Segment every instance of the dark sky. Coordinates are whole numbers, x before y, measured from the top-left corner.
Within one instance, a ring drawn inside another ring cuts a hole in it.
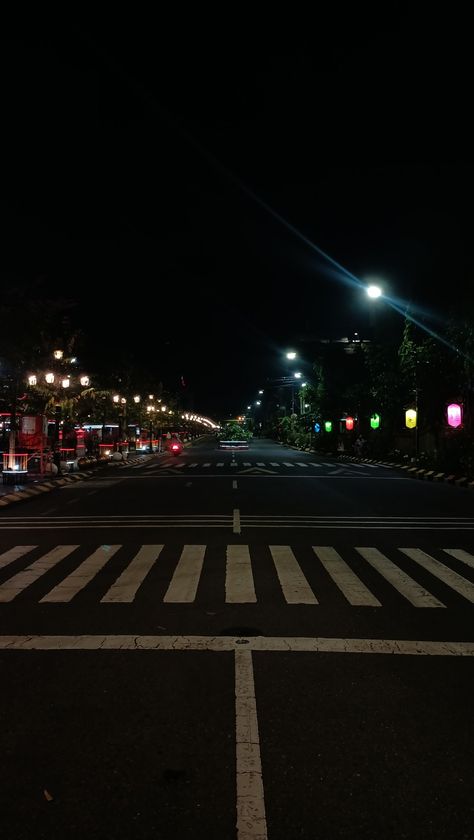
[[[270,376],[279,375],[281,353],[303,335],[340,336],[368,328],[368,309],[360,291],[342,281],[340,274],[269,212],[261,201],[358,277],[379,276],[393,296],[445,314],[447,297],[467,295],[472,276],[473,185],[470,75],[471,61],[463,21],[432,21],[419,26],[394,4],[390,22],[355,19],[328,23],[296,12],[261,23],[238,7],[227,16],[194,14],[178,8],[175,18],[97,19],[65,24],[43,20],[6,32],[2,46],[3,114],[5,184],[1,197],[4,277],[45,277],[49,291],[78,299],[77,316],[101,357],[130,353],[154,379],[173,389],[183,374],[197,410],[220,415],[240,412]]]

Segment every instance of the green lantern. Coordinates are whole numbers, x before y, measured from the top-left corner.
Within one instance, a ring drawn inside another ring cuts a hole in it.
[[[324,425],[326,433],[327,432],[331,432],[332,430],[332,421],[325,421]]]
[[[371,417],[370,420],[370,424],[372,429],[378,429],[380,425],[380,416],[378,413],[374,413]]]

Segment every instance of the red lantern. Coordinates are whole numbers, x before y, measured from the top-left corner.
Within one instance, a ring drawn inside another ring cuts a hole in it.
[[[448,425],[453,428],[457,428],[461,425],[462,421],[462,410],[460,405],[456,403],[453,403],[447,406],[447,417]]]
[[[346,426],[346,430],[351,431],[349,430],[353,430],[354,426],[354,418],[350,416],[347,416],[345,420]]]

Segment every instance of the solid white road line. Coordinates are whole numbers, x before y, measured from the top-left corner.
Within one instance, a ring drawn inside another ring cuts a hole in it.
[[[38,546],[33,545],[29,545],[25,546],[21,545],[17,545],[10,549],[0,555],[0,568],[2,568],[13,562],[20,557],[37,547]]]
[[[171,581],[163,600],[166,603],[192,603],[195,599],[198,585],[202,569],[206,545],[186,545],[183,549],[180,559],[177,565]]]
[[[474,604],[474,584],[444,565],[439,561],[420,549],[414,548],[400,548],[399,550],[424,568],[463,597]]]
[[[226,603],[256,603],[256,596],[252,571],[249,549],[247,545],[228,545],[226,548],[226,577],[225,581]]]
[[[233,512],[233,533],[239,534],[241,533],[240,514],[240,510],[238,509],[234,509]]]
[[[445,605],[414,580],[381,552],[377,549],[373,547],[357,547],[356,551],[383,577],[405,598],[415,607],[445,607]]]
[[[448,554],[472,568],[474,568],[474,556],[470,554],[466,551],[462,549],[443,549],[444,552]],[[1,557],[0,562],[1,564]]]
[[[65,603],[71,601],[74,596],[86,586],[105,565],[121,546],[119,545],[103,545],[96,550],[60,583],[56,586],[41,599],[39,603]]]
[[[108,635],[32,635],[22,636],[18,635],[0,636],[0,650],[71,650],[125,650],[130,651],[151,650],[214,651],[218,652],[241,650],[244,642],[246,651],[279,652],[311,652],[315,653],[399,655],[422,656],[461,656],[474,657],[474,642],[375,639],[304,637],[256,637],[198,636]]]
[[[313,546],[313,550],[318,557],[327,572],[346,598],[349,603],[354,606],[365,606],[380,607],[381,603],[378,600],[362,582],[334,548],[327,546]]]
[[[280,583],[284,597],[287,603],[294,604],[319,604],[305,577],[290,547],[283,545],[281,546],[269,546]]]
[[[251,650],[235,649],[236,740],[237,828],[237,840],[266,840],[268,836],[266,821],[257,714]]]
[[[101,603],[128,603],[133,602],[138,589],[158,558],[163,548],[163,545],[143,545],[133,559],[118,578],[101,599]]]
[[[22,591],[37,580],[38,578],[71,553],[78,548],[78,545],[59,545],[32,563],[27,568],[15,575],[0,586],[0,602],[4,603],[12,600]]]

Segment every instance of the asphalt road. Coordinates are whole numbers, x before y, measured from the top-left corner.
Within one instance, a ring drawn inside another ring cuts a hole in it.
[[[474,497],[466,489],[419,481],[382,466],[356,464],[304,453],[267,441],[254,440],[247,452],[222,452],[211,438],[186,449],[181,457],[159,456],[135,466],[112,466],[93,477],[0,511],[0,659],[2,671],[0,796],[2,835],[9,838],[181,838],[270,838],[474,838],[472,691],[473,687]]]

